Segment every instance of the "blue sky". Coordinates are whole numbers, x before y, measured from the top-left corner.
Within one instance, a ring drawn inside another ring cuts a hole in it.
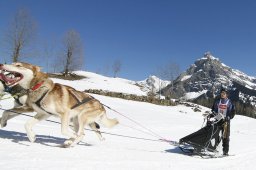
[[[169,62],[176,63],[180,66],[181,71],[185,71],[196,60],[202,57],[206,51],[210,51],[214,56],[219,58],[222,62],[231,67],[242,71],[251,76],[256,76],[255,72],[256,36],[256,1],[252,0],[0,0],[0,36],[2,35],[11,18],[19,8],[27,8],[38,23],[38,41],[49,41],[61,43],[61,38],[68,30],[73,29],[79,32],[84,43],[85,55],[85,70],[95,72],[112,74],[110,70],[112,63],[116,60],[120,60],[122,64],[121,72],[117,76],[133,80],[141,80],[146,78],[152,74],[156,74],[158,68],[165,65]],[[44,67],[46,65],[42,61],[36,60],[38,64]],[[8,57],[0,51],[1,59]],[[40,48],[39,44],[36,48]]]

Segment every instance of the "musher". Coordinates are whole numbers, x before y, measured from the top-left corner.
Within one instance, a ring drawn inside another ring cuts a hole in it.
[[[216,100],[214,103],[212,107],[212,112],[218,113],[222,114],[224,118],[224,122],[222,128],[222,133],[223,151],[223,155],[228,155],[229,150],[230,132],[230,121],[235,115],[235,107],[232,103],[230,99],[228,97],[228,90],[224,88],[222,88],[220,92],[220,99]]]

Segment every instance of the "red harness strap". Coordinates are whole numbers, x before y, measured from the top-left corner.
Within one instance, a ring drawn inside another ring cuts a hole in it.
[[[45,82],[43,81],[38,83],[33,87],[31,89],[32,91],[36,90]]]

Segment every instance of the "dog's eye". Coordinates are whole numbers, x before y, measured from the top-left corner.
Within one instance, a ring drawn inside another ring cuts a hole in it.
[[[22,67],[22,65],[20,64],[16,64],[17,67]]]

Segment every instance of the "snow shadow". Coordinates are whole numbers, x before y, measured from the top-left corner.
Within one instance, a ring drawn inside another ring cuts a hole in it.
[[[165,152],[170,153],[180,154],[184,155],[184,152],[178,147],[174,147],[174,148],[166,150],[165,151]]]
[[[6,139],[10,139],[12,142],[17,143],[22,145],[26,145],[28,146],[30,145],[23,143],[26,142],[30,142],[28,138],[26,133],[17,132],[13,131],[1,130],[0,128],[0,138]],[[57,137],[42,135],[36,135],[36,139],[35,143],[37,143],[48,146],[54,146],[51,144],[56,144],[60,145],[63,144],[66,139]]]

